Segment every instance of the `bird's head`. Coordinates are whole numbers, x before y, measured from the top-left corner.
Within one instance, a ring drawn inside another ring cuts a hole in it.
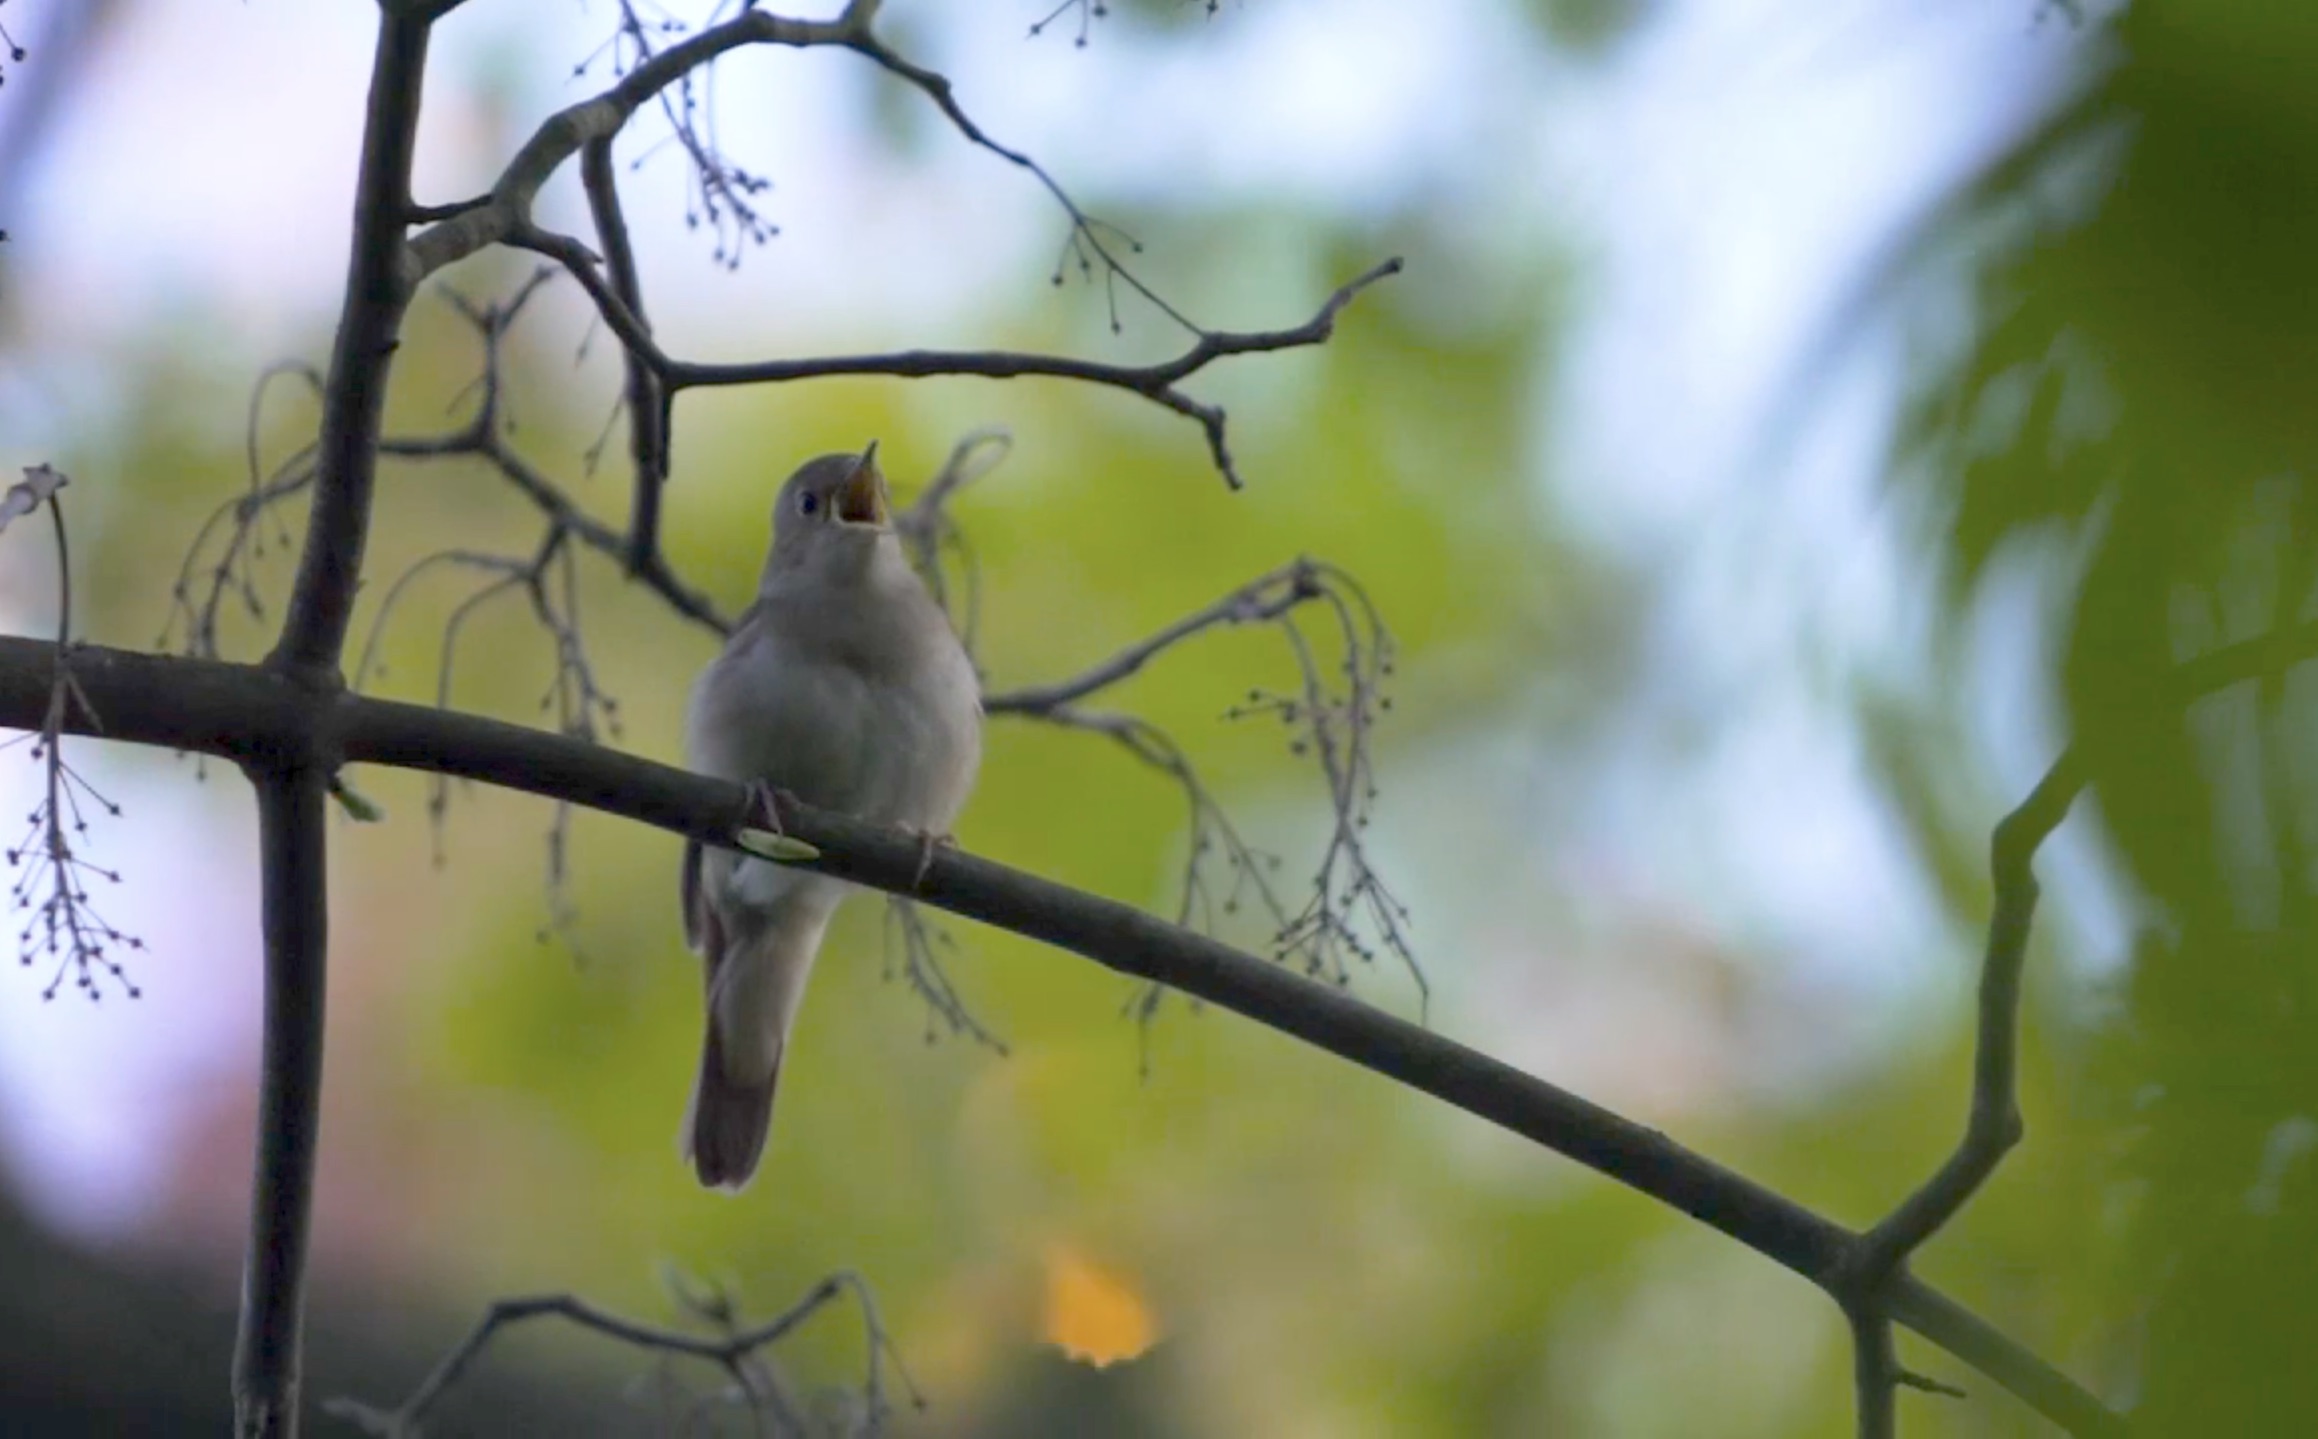
[[[890,501],[885,479],[876,464],[874,440],[860,453],[821,455],[801,465],[782,487],[773,513],[773,541],[767,567],[768,577],[784,569],[848,568],[868,561],[882,539],[893,534]]]

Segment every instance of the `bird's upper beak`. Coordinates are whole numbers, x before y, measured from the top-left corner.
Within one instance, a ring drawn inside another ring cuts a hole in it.
[[[840,522],[882,527],[888,523],[890,515],[885,481],[875,462],[876,444],[874,440],[864,451],[850,476],[836,495],[836,515]]]

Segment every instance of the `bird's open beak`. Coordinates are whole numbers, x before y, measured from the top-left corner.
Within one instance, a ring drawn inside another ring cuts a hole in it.
[[[862,454],[851,475],[838,492],[836,500],[837,517],[841,522],[882,527],[889,522],[889,509],[885,481],[875,462],[876,441],[872,441]]]

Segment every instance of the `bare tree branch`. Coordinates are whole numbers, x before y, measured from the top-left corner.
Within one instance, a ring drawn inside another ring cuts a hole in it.
[[[488,463],[546,515],[552,525],[584,545],[623,563],[630,550],[626,537],[585,513],[556,484],[514,450],[502,434],[465,431],[452,436],[388,438],[382,442],[382,452],[392,457],[417,460],[477,459]],[[730,632],[732,622],[709,596],[685,583],[659,556],[654,556],[643,571],[634,575],[681,616],[721,634]]]
[[[237,1433],[247,1439],[298,1434],[304,1282],[320,1099],[327,936],[325,804],[336,764],[318,756],[310,736],[298,736],[264,753],[240,757],[258,792],[265,952],[260,1111],[251,1222],[233,1379]],[[356,185],[351,257],[321,408],[314,462],[314,497],[287,614],[266,666],[301,687],[325,694],[341,685],[340,659],[362,573],[385,395],[400,326],[411,292],[398,269],[431,19],[387,12],[380,16]]]
[[[240,757],[258,794],[265,973],[256,1162],[250,1234],[234,1363],[236,1431],[243,1436],[296,1435],[298,1428],[304,1295],[323,1058],[327,932],[325,798],[328,770],[311,763],[250,755]],[[276,754],[303,755],[307,746],[286,735]]]
[[[1209,333],[1137,278],[1115,255],[1104,239],[1106,233],[1117,234],[1116,228],[1091,219],[1047,169],[1027,154],[997,142],[975,123],[956,100],[952,82],[945,76],[912,63],[878,40],[865,24],[846,44],[925,95],[970,143],[1033,175],[1068,215],[1072,229],[1063,253],[1063,264],[1075,257],[1085,272],[1098,261],[1103,267],[1107,290],[1114,281],[1124,281],[1136,293],[1186,331],[1203,338]],[[1111,327],[1115,333],[1121,329],[1114,297],[1111,307]],[[1137,251],[1141,245],[1128,236],[1118,236]],[[1229,476],[1230,465],[1220,462],[1221,448],[1218,441],[1219,465]],[[1063,268],[1058,264],[1055,280],[1060,284]]]
[[[1402,964],[1429,1005],[1429,985],[1407,933],[1408,916],[1370,864],[1364,834],[1376,791],[1370,775],[1372,721],[1390,702],[1381,689],[1392,668],[1391,639],[1357,582],[1335,567],[1300,557],[1062,681],[989,695],[986,712],[1032,718],[1106,736],[1179,785],[1191,810],[1179,922],[1213,928],[1216,911],[1233,915],[1246,899],[1271,918],[1274,956],[1334,984],[1349,982],[1347,955],[1368,962],[1380,946]],[[1306,903],[1287,903],[1272,879],[1280,860],[1248,845],[1172,737],[1138,717],[1088,710],[1081,702],[1133,676],[1154,658],[1210,628],[1271,623],[1287,638],[1298,672],[1298,687],[1285,694],[1256,689],[1227,718],[1274,717],[1292,728],[1291,752],[1316,757],[1329,786],[1332,825]],[[1296,621],[1298,611],[1315,606],[1334,621],[1335,663],[1325,663]],[[1144,1020],[1154,1013],[1162,991],[1149,989],[1130,1008]],[[1222,860],[1229,883],[1219,896],[1205,872],[1210,859]]]
[[[327,1411],[382,1439],[417,1439],[430,1412],[448,1395],[500,1330],[535,1319],[555,1317],[633,1348],[704,1361],[722,1370],[752,1414],[769,1409],[786,1420],[779,1432],[802,1432],[794,1414],[781,1415],[779,1390],[753,1369],[752,1361],[846,1293],[853,1294],[862,1310],[867,1353],[862,1398],[873,1432],[891,1413],[884,1383],[884,1364],[893,1362],[914,1407],[924,1407],[880,1319],[869,1286],[851,1270],[825,1277],[779,1316],[761,1324],[742,1328],[724,1301],[691,1304],[722,1333],[711,1337],[640,1323],[609,1312],[569,1294],[527,1296],[494,1301],[480,1322],[399,1406],[387,1411],[341,1397],[327,1402]]]
[[[380,20],[357,183],[352,254],[322,407],[314,499],[289,610],[272,662],[287,668],[336,670],[361,572],[384,399],[400,321],[413,288],[399,266],[430,21],[388,12]]]
[[[798,21],[753,9],[705,30],[639,64],[603,94],[563,109],[543,123],[516,153],[487,196],[422,212],[404,211],[405,218],[440,217],[408,243],[400,258],[400,282],[411,288],[441,268],[496,243],[505,243],[531,223],[531,210],[540,189],[561,165],[588,143],[616,135],[636,109],[688,73],[737,48],[758,43],[798,48],[847,44],[870,23],[878,6],[875,0],[851,0],[842,14],[832,21]]]
[[[1130,907],[959,852],[938,849],[928,858],[919,837],[782,800],[780,829],[818,854],[802,867],[920,901],[1075,952],[1124,974],[1156,982],[1234,1011],[1531,1139],[1690,1215],[1842,1297],[1864,1240],[1800,1204],[1587,1100],[1321,984]],[[201,751],[240,761],[303,748],[341,763],[375,763],[464,777],[603,810],[727,847],[740,827],[764,824],[743,788],[569,738],[470,715],[314,689],[258,667],[85,647],[75,668],[113,739]],[[1977,1368],[2075,1435],[2122,1436],[2125,1423],[2074,1382],[1936,1290],[1901,1272],[1879,1290],[1881,1311]],[[0,636],[0,724],[30,728],[44,716],[53,645]]]
[[[1310,318],[1297,326],[1265,331],[1199,331],[1193,344],[1172,359],[1136,366],[1031,352],[913,350],[856,355],[725,363],[690,362],[674,359],[659,348],[632,309],[596,269],[596,256],[577,240],[525,223],[509,230],[504,242],[551,257],[571,271],[628,351],[659,376],[671,394],[688,388],[788,382],[844,376],[1017,378],[1035,376],[1065,379],[1129,391],[1199,423],[1207,440],[1212,462],[1233,489],[1244,486],[1229,448],[1227,415],[1221,406],[1192,398],[1179,385],[1220,358],[1314,346],[1329,340],[1340,312],[1364,289],[1403,270],[1399,257],[1389,258],[1336,289]]]
[[[705,222],[714,238],[713,261],[735,271],[752,245],[762,245],[779,230],[761,214],[756,197],[771,188],[771,181],[730,160],[719,143],[717,107],[713,98],[720,69],[710,66],[685,73],[654,96],[654,103],[669,126],[669,135],[691,164],[684,216],[688,229]],[[650,0],[619,0],[617,30],[606,46],[617,74],[652,59],[660,50],[655,36],[688,34],[689,24]],[[639,3],[652,5],[650,18],[639,9]],[[711,23],[723,12],[721,7],[710,12]]]
[[[990,426],[971,431],[956,442],[940,468],[909,506],[895,514],[893,522],[913,562],[942,609],[949,615],[970,656],[977,652],[979,634],[980,580],[978,559],[961,526],[947,508],[951,500],[966,487],[996,467],[1011,453],[1014,438],[1004,427]],[[953,555],[959,565],[961,594],[954,594],[944,559]]]
[[[247,492],[217,507],[196,530],[172,587],[169,616],[156,643],[169,648],[182,625],[182,650],[193,657],[221,658],[219,615],[229,594],[240,599],[248,616],[261,619],[266,611],[256,583],[256,562],[266,557],[271,523],[271,544],[285,552],[296,544],[280,514],[282,504],[311,487],[316,474],[317,445],[304,444],[270,473],[263,469],[261,452],[265,401],[277,379],[301,378],[318,400],[326,384],[320,372],[301,361],[286,361],[267,367],[254,386],[244,431],[249,483]],[[209,559],[211,538],[222,530],[224,538],[214,559]]]
[[[628,402],[639,477],[630,568],[640,572],[658,551],[645,545],[655,532],[659,486],[666,478],[666,407],[678,391],[697,386],[780,382],[840,375],[1017,377],[1038,374],[1125,389],[1199,423],[1216,467],[1234,489],[1243,484],[1230,451],[1224,409],[1186,394],[1179,384],[1219,357],[1319,344],[1332,334],[1336,316],[1363,288],[1400,270],[1400,259],[1386,260],[1336,291],[1308,322],[1288,329],[1256,332],[1214,331],[1196,324],[1125,267],[1104,237],[1110,228],[1091,218],[1045,168],[1026,154],[995,141],[958,105],[949,79],[902,57],[871,32],[877,4],[855,0],[833,22],[795,22],[752,9],[641,60],[608,91],[553,115],[517,152],[487,197],[405,214],[435,221],[405,247],[400,274],[406,290],[441,268],[495,243],[549,255],[572,271],[629,354]],[[1137,367],[1005,351],[931,351],[733,364],[706,364],[672,359],[654,341],[645,322],[610,157],[610,143],[640,105],[732,49],[754,44],[851,49],[925,94],[969,141],[1033,175],[1070,217],[1067,251],[1089,268],[1099,260],[1107,283],[1121,281],[1194,336],[1194,345],[1173,360]],[[572,154],[583,151],[583,181],[605,256],[599,257],[576,239],[541,229],[531,213],[539,188]],[[644,371],[658,380],[658,394],[645,382]]]
[[[660,556],[659,525],[662,492],[671,470],[669,395],[663,390],[657,373],[631,348],[624,348],[625,399],[633,464],[633,497],[628,536],[627,566],[632,576],[644,574]],[[609,137],[588,142],[582,157],[583,182],[612,291],[640,329],[648,331],[634,255],[618,195]]]
[[[1229,449],[1226,414],[1220,406],[1196,400],[1180,389],[1180,383],[1222,357],[1312,346],[1331,338],[1338,313],[1366,287],[1400,272],[1403,263],[1396,257],[1378,264],[1337,289],[1308,320],[1294,327],[1256,332],[1201,331],[1191,347],[1170,360],[1134,366],[1023,352],[915,350],[877,354],[721,364],[667,361],[662,371],[671,388],[791,381],[845,375],[877,375],[902,378],[976,376],[985,378],[1054,377],[1127,390],[1198,422],[1207,438],[1213,463],[1234,489],[1244,485]]]
[[[2018,1022],[2021,979],[2039,888],[2031,866],[2036,851],[2063,819],[2087,780],[2073,748],[2058,759],[2027,798],[1996,826],[1991,845],[1993,904],[1979,990],[1973,1089],[1965,1135],[1940,1169],[1859,1240],[1848,1271],[1832,1285],[1850,1320],[1854,1335],[1859,1434],[1865,1439],[1886,1439],[1894,1432],[1896,1388],[1903,1383],[1940,1387],[1904,1373],[1894,1359],[1882,1300],[1916,1249],[1947,1224],[1987,1180],[2024,1132],[2017,1099]]]
[[[1973,1089],[1965,1135],[1940,1169],[1859,1240],[1846,1271],[1831,1286],[1851,1323],[1854,1337],[1859,1433],[1863,1439],[1887,1439],[1893,1430],[1897,1386],[1910,1380],[1893,1359],[1885,1298],[1914,1251],[1955,1217],[2020,1139],[2024,1128],[2017,1100],[2018,1019],[2021,977],[2039,889],[2032,868],[2033,855],[2065,816],[2086,781],[2074,749],[2063,753],[2023,803],[1996,826],[1991,846],[1993,904],[1979,990]]]
[[[937,1039],[944,1028],[955,1034],[961,1034],[1003,1056],[1010,1052],[1005,1042],[974,1016],[949,978],[942,951],[955,952],[956,944],[947,931],[929,921],[913,902],[895,894],[888,897],[886,933],[886,979],[902,978],[927,1006],[927,1041]]]
[[[74,846],[88,831],[88,810],[94,806],[117,818],[122,810],[65,761],[62,743],[68,713],[77,706],[92,729],[103,727],[73,673],[72,586],[69,537],[60,493],[70,479],[46,463],[26,468],[25,478],[0,494],[0,526],[44,507],[50,516],[57,566],[58,610],[57,633],[47,707],[40,728],[0,745],[0,752],[30,740],[30,757],[43,771],[42,795],[28,815],[23,840],[0,854],[18,873],[7,894],[11,910],[27,917],[18,937],[20,963],[29,967],[44,955],[54,966],[42,991],[43,1000],[55,998],[67,979],[91,1002],[100,1000],[107,980],[132,999],[141,994],[109,947],[141,951],[143,942],[112,925],[93,902],[85,886],[92,878],[118,885],[121,874],[88,861]]]
[[[1106,18],[1111,12],[1104,0],[1059,0],[1050,11],[1028,27],[1028,37],[1034,39],[1039,37],[1061,17],[1075,12],[1078,18],[1077,33],[1073,42],[1075,48],[1084,49],[1089,45],[1093,22]],[[1221,0],[1177,0],[1180,5],[1200,4],[1207,16],[1212,17],[1219,12]]]
[[[1896,1432],[1896,1387],[1900,1370],[1895,1356],[1891,1321],[1879,1313],[1847,1305],[1846,1315],[1852,1331],[1854,1350],[1854,1382],[1857,1399],[1857,1439],[1894,1439]]]
[[[1991,846],[1993,905],[1979,991],[1973,1091],[1965,1134],[1946,1163],[1865,1237],[1862,1282],[1871,1288],[1959,1212],[2021,1137],[2023,1128],[2016,1090],[2020,983],[2039,888],[2031,866],[2035,852],[2064,819],[2086,780],[2074,750],[2058,759],[2024,802],[1996,826]]]
[[[1298,606],[1321,597],[1321,569],[1311,561],[1302,558],[1243,585],[1205,607],[1120,650],[1093,667],[1063,680],[984,696],[986,713],[1044,716],[1131,677],[1159,654],[1206,629],[1275,620]]]

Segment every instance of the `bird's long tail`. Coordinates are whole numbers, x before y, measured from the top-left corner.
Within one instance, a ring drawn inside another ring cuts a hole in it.
[[[787,903],[731,926],[713,925],[706,942],[723,950],[711,956],[702,1058],[683,1132],[684,1153],[703,1185],[735,1192],[745,1186],[758,1166],[768,1135],[771,1110],[790,1034],[829,915],[827,903]]]
[[[713,1009],[706,1024],[701,1063],[684,1125],[684,1153],[704,1186],[738,1192],[754,1174],[768,1136],[771,1108],[781,1070],[779,1053],[761,1083],[735,1081],[726,1062]]]

